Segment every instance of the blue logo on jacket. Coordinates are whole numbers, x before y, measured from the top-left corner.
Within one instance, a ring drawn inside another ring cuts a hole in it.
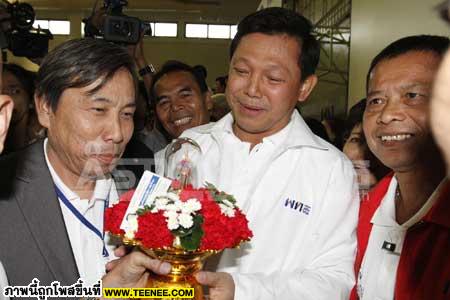
[[[304,215],[309,215],[309,214],[311,210],[311,206],[305,204],[294,199],[287,198],[285,201],[285,207],[295,210],[297,210],[301,213],[306,214]]]

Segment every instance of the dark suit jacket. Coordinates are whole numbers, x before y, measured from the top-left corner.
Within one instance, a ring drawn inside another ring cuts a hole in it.
[[[4,265],[10,285],[28,285],[34,277],[40,280],[40,285],[48,285],[53,281],[57,280],[63,285],[70,285],[75,283],[79,276],[58,199],[56,195],[51,175],[45,161],[43,142],[40,141],[19,152],[0,158],[0,260]]]

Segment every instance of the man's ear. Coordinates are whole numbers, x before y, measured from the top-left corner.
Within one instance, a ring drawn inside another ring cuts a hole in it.
[[[6,95],[0,95],[0,154],[3,150],[4,142],[6,138],[13,111],[14,103],[11,97]]]
[[[35,107],[37,114],[39,122],[42,126],[48,129],[50,124],[50,115],[53,113],[51,105],[43,96],[39,96],[35,95],[34,98],[35,103]]]
[[[210,91],[206,91],[208,92],[205,92],[205,105],[208,111],[212,111],[213,107],[213,104],[212,95]]]
[[[308,76],[301,84],[298,97],[298,102],[302,102],[306,101],[308,97],[316,85],[318,81],[318,77],[314,74]]]

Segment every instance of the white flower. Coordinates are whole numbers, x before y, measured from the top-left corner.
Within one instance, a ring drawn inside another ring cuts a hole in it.
[[[167,221],[167,225],[169,230],[176,230],[179,226],[180,225],[177,218],[168,218]]]
[[[176,208],[176,211],[181,211],[183,204],[183,202],[179,200],[177,201],[175,201],[174,204]]]
[[[181,209],[182,213],[189,214],[190,214],[201,209],[201,205],[199,201],[197,199],[193,198],[192,199],[188,199],[187,201],[183,203]]]
[[[167,225],[169,230],[174,230],[178,228],[180,224],[179,225],[178,219],[178,215],[179,215],[176,211],[170,210],[168,210],[164,212],[164,216],[166,217]]]
[[[166,206],[168,203],[168,198],[164,197],[157,197],[154,204],[155,204],[155,207],[156,211],[163,210]]]
[[[164,216],[167,218],[176,218],[178,217],[178,213],[176,211],[170,210],[168,210],[164,212]]]
[[[167,193],[167,197],[168,199],[173,201],[174,202],[178,201],[180,200],[178,194],[172,192],[168,192],[170,193]]]
[[[233,208],[229,207],[228,206],[223,204],[219,204],[221,211],[222,214],[228,217],[233,217],[235,216],[235,212]]]
[[[178,221],[181,226],[187,229],[193,226],[193,219],[191,215],[189,214],[182,213],[178,215]]]
[[[181,206],[176,204],[178,203],[175,203],[171,204],[167,204],[164,209],[167,211],[173,211],[175,212],[180,210],[180,207],[178,206]]]

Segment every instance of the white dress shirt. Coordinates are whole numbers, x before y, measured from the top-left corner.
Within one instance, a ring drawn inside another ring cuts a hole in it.
[[[266,138],[250,150],[250,144],[239,140],[232,131],[233,118],[230,113],[219,121],[185,131],[182,136],[194,139],[201,146],[202,154],[196,162],[198,182],[211,182],[220,189],[235,196],[239,207],[245,212],[254,235],[253,239],[239,248],[224,251],[217,270],[231,273],[235,283],[235,300],[295,299],[310,300],[330,299],[337,300],[347,300],[354,283],[354,259],[356,251],[356,229],[359,204],[357,185],[352,164],[343,154],[328,143],[313,134],[299,114],[295,110],[289,124],[279,132]],[[156,155],[157,172],[163,174],[163,150]]]
[[[59,201],[61,209],[75,260],[80,276],[84,280],[85,284],[91,285],[98,281],[105,273],[105,264],[109,261],[115,259],[114,253],[115,245],[111,243],[108,234],[105,234],[105,243],[109,256],[104,258],[103,253],[104,241],[93,232],[76,217],[66,206],[59,198]],[[107,200],[109,205],[118,202],[118,196],[113,178],[103,179],[97,179],[93,195],[91,199],[82,199],[74,192],[67,187],[55,171],[48,159],[47,152],[47,138],[44,142],[44,150],[46,161],[54,183],[77,210],[93,225],[101,232],[103,232],[103,223],[104,211]]]
[[[416,214],[403,224],[398,224],[396,220],[395,200],[398,183],[394,175],[391,181],[386,194],[372,218],[371,222],[373,225],[366,250],[358,276],[358,285],[357,289],[360,300],[390,300],[394,299],[397,270],[406,234],[408,229],[420,221],[428,212],[434,204],[444,183],[440,184],[420,210]]]

